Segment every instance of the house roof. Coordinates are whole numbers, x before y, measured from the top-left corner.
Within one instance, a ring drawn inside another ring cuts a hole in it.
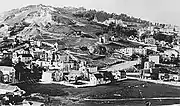
[[[23,57],[34,57],[30,54],[18,54],[21,55]]]
[[[14,86],[6,84],[0,84],[0,94],[4,94],[8,92],[22,91],[18,86]]]
[[[143,69],[141,70],[145,73],[151,73],[150,69]]]
[[[0,70],[3,69],[8,69],[3,71],[5,71],[14,69],[14,67],[6,66],[0,66]]]
[[[98,78],[102,78],[104,77],[100,74],[94,74],[94,75],[98,80]]]

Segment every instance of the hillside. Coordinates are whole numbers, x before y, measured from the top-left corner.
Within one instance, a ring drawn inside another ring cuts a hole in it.
[[[129,28],[122,28],[122,30],[115,28],[111,25],[108,26],[103,24],[102,22],[108,20],[108,18],[112,18],[117,20],[121,20],[124,22],[138,23],[140,25],[145,25],[149,22],[140,19],[128,16],[124,14],[116,15],[118,14],[110,14],[102,11],[90,10],[86,10],[86,9],[82,7],[78,8],[71,7],[57,8],[59,7],[46,6],[41,4],[39,5],[30,5],[26,7],[23,7],[19,9],[14,9],[9,11],[3,12],[0,16],[0,35],[1,37],[8,36],[12,37],[15,36],[21,36],[25,38],[40,40],[59,39],[63,39],[65,38],[70,40],[72,38],[77,38],[77,40],[81,40],[82,36],[83,37],[91,38],[91,39],[86,39],[87,43],[91,41],[92,37],[95,41],[99,35],[99,34],[106,33],[110,31],[111,31],[115,32],[109,34],[111,35],[115,33],[119,36],[121,35],[126,36],[130,36],[126,33],[133,32],[130,34],[136,34],[136,31],[128,29]],[[82,32],[81,36],[77,37],[76,31],[80,31]],[[92,20],[97,17],[97,21]],[[75,43],[70,45],[77,45],[76,41]],[[119,30],[119,32],[116,31]]]

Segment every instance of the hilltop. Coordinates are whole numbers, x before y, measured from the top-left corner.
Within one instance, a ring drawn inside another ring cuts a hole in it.
[[[140,26],[146,25],[150,22],[136,18],[123,14],[118,15],[113,13],[111,14],[103,11],[89,10],[86,9],[82,7],[78,8],[71,7],[67,7],[61,8],[57,7],[47,6],[41,4],[39,5],[31,5],[18,9],[14,9],[9,11],[3,12],[0,16],[0,35],[3,36],[10,36],[21,35],[24,37],[25,35],[31,38],[39,38],[38,36],[43,39],[51,39],[62,38],[70,36],[74,36],[74,32],[77,31],[82,31],[82,32],[85,37],[92,38],[97,38],[98,33],[101,33],[108,26],[105,24],[103,24],[103,22],[108,21],[109,18],[122,21],[123,23],[130,22]]]

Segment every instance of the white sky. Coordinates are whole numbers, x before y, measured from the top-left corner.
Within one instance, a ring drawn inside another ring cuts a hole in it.
[[[69,6],[78,7],[84,7],[88,9],[91,9],[104,10],[104,11],[112,13],[113,12],[118,14],[122,13],[126,13],[133,16],[143,18],[143,19],[147,19],[151,21],[155,21],[168,23],[180,25],[180,0],[2,0],[0,4],[0,12],[1,12],[13,9],[18,8],[29,5],[30,4],[42,4],[54,6],[59,7]]]

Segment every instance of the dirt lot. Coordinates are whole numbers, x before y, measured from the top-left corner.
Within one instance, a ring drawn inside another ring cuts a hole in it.
[[[140,101],[112,101],[114,102],[106,101],[100,102],[96,101],[96,102],[89,101],[83,102],[85,101],[80,101],[78,100],[82,98],[97,99],[113,99],[134,98],[141,98],[162,97],[180,97],[180,87],[176,87],[167,85],[155,84],[154,83],[142,82],[135,80],[128,80],[126,81],[118,82],[114,84],[98,86],[97,87],[79,88],[65,87],[67,86],[52,84],[44,84],[46,85],[38,84],[30,84],[32,85],[24,84],[20,84],[18,85],[19,87],[27,92],[27,94],[36,93],[46,94],[52,97],[51,102],[47,103],[48,105],[59,106],[59,104],[70,105],[94,106],[103,105],[107,104],[108,106],[111,105],[119,105],[138,106],[146,106],[144,105],[147,100]],[[180,100],[148,100],[149,101],[153,104],[159,105],[160,104],[171,104],[180,103]],[[73,100],[68,98],[76,98]]]

